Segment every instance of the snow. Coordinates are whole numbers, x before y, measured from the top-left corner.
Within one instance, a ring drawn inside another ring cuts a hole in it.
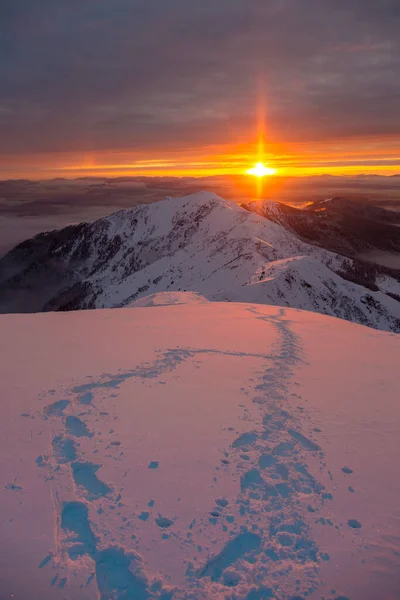
[[[251,201],[250,205],[254,211],[259,214],[269,214],[274,215],[275,218],[280,219],[282,216],[282,206],[284,209],[286,205],[274,200],[270,199],[262,199],[264,200]],[[259,208],[263,212],[257,212]]]
[[[377,278],[377,283],[381,289],[387,293],[391,293],[396,294],[400,297],[400,282],[393,278],[385,275],[379,275]]]
[[[372,292],[361,286],[355,285],[341,278],[319,261],[311,257],[303,256],[272,262],[265,265],[260,274],[259,281],[238,289],[220,293],[214,296],[214,300],[227,300],[241,302],[263,303],[268,297],[268,304],[311,310],[317,312],[350,320],[354,320],[366,325],[386,330],[391,320],[390,314],[400,315],[400,306],[398,302],[380,292]],[[379,303],[380,309],[376,309]]]
[[[398,372],[400,337],[310,312],[251,304],[205,302],[183,294],[155,297],[134,308],[46,314],[0,316],[1,348],[2,418],[0,423],[1,489],[0,536],[2,541],[0,597],[55,599],[189,599],[244,600],[309,598],[313,599],[394,600],[400,597],[400,481],[395,467],[399,451],[400,414]]]
[[[157,294],[151,294],[129,304],[125,307],[142,307],[161,306],[187,304],[201,304],[208,303],[207,299],[199,294],[191,292],[161,292]]]
[[[400,331],[400,303],[380,291],[374,292],[343,279],[337,274],[349,260],[302,241],[284,227],[209,192],[203,192],[180,198],[167,198],[162,202],[121,211],[95,222],[66,241],[62,234],[52,245],[52,255],[48,254],[48,241],[44,240],[45,256],[38,256],[29,267],[23,261],[20,267],[28,276],[21,290],[12,286],[24,279],[24,275],[13,279],[4,312],[15,310],[16,300],[28,293],[32,302],[38,302],[42,294],[56,294],[43,301],[47,311],[62,308],[64,303],[71,308],[109,308],[129,306],[150,294],[191,292],[193,300],[198,295],[208,299],[286,306],[328,314],[387,331]],[[67,268],[65,276],[60,279],[59,290],[48,290],[48,281]],[[29,276],[32,271],[37,275],[38,264],[47,263],[35,289]],[[279,203],[264,201],[271,207],[278,211]],[[77,292],[73,289],[78,280],[83,283]],[[3,282],[2,289],[7,289],[7,284]]]

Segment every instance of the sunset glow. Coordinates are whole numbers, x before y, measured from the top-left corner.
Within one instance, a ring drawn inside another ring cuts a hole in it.
[[[399,140],[394,136],[383,140],[377,137],[364,138],[362,147],[357,139],[351,138],[342,142],[340,146],[324,142],[312,143],[283,144],[276,141],[266,144],[262,152],[259,152],[258,141],[249,141],[237,144],[221,144],[188,148],[183,156],[181,149],[127,150],[96,150],[81,152],[69,152],[30,154],[4,155],[2,165],[0,159],[0,179],[13,178],[17,179],[26,177],[34,179],[61,177],[73,178],[85,176],[102,177],[139,176],[190,177],[231,176],[249,175],[262,180],[291,177],[316,176],[320,175],[355,176],[361,173],[367,174],[394,175],[400,171],[399,156]],[[265,176],[257,177],[258,172]]]
[[[315,2],[313,18],[308,20],[300,2],[259,2],[250,10],[244,0],[233,2],[178,3],[179,11],[168,10],[166,2],[153,0],[160,8],[159,31],[153,31],[153,9],[147,8],[136,17],[134,5],[123,0],[101,4],[104,14],[73,10],[71,3],[63,3],[62,18],[55,8],[48,15],[42,2],[25,0],[36,9],[21,21],[11,11],[5,24],[11,42],[4,60],[0,97],[0,178],[106,177],[131,176],[202,177],[226,175],[244,175],[257,163],[277,172],[253,173],[259,179],[321,175],[352,176],[363,174],[392,175],[400,172],[400,124],[397,101],[400,85],[398,74],[399,37],[391,14],[378,3],[356,0],[351,24],[346,11],[336,7],[336,3]],[[217,47],[204,42],[216,35]],[[41,35],[44,18],[49,35]],[[79,63],[70,48],[78,48]]]
[[[273,175],[276,173],[276,169],[271,168],[264,165],[263,163],[259,162],[252,168],[247,171],[247,174],[260,178]]]

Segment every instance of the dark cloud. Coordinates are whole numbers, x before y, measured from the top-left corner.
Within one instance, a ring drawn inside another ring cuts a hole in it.
[[[259,94],[265,89],[268,130],[272,138],[283,141],[328,140],[367,135],[399,135],[400,65],[400,4],[397,0],[204,0],[15,0],[0,3],[0,152],[4,154],[98,149],[184,147],[243,139],[244,134],[254,129]]]

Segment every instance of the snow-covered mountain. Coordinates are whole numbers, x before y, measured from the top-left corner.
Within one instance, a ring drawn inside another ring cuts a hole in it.
[[[400,212],[386,209],[372,204],[363,200],[350,199],[343,197],[335,196],[335,197],[318,201],[310,204],[306,209],[313,212],[334,213],[338,213],[349,216],[352,215],[358,218],[363,218],[372,221],[383,223],[400,225]],[[385,244],[385,239],[380,242]]]
[[[384,330],[400,331],[400,302],[378,290],[373,291],[342,278],[341,274],[349,268],[351,260],[302,241],[296,233],[257,214],[205,191],[185,198],[170,198],[155,204],[124,210],[90,224],[81,224],[58,231],[42,234],[18,246],[0,262],[0,304],[3,312],[66,310],[93,308],[122,307],[149,294],[167,291],[194,291],[212,300],[230,300],[287,306],[325,313]]]
[[[0,379],[2,385],[0,431],[0,599],[32,600],[369,600],[397,600],[400,596],[400,479],[397,472],[400,422],[399,383],[400,337],[312,313],[260,305],[208,302],[197,295],[173,292],[136,300],[144,307],[29,315],[0,315]]]
[[[365,202],[336,197],[312,203],[302,210],[273,200],[252,201],[242,206],[248,210],[256,213],[286,228],[305,240],[329,250],[350,257],[355,257],[366,252],[376,250],[400,253],[400,212],[391,211],[377,207]]]

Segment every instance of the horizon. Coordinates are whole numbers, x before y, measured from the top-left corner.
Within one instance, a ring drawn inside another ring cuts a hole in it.
[[[242,179],[247,182],[251,181],[252,177],[245,173],[221,173],[209,175],[190,175],[184,174],[178,175],[158,174],[143,174],[137,173],[117,175],[118,174],[109,175],[96,173],[92,175],[68,176],[38,177],[20,177],[0,178],[0,183],[7,183],[28,181],[37,182],[65,181],[67,182],[91,180],[104,180],[108,181],[127,180],[139,180],[143,179],[148,180],[166,179],[171,180],[192,180],[197,181],[210,180],[230,179]],[[272,183],[275,179],[282,180],[292,180],[309,181],[325,179],[344,180],[352,180],[372,178],[378,178],[388,179],[400,177],[400,171],[388,174],[372,173],[363,172],[345,175],[335,174],[325,172],[312,175],[285,175],[277,173],[264,178],[264,184]]]
[[[85,164],[86,158],[82,164],[68,164],[69,158],[57,162],[58,166],[50,166],[49,162],[54,161],[54,153],[31,165],[12,157],[12,163],[3,164],[0,151],[0,181],[24,179],[35,180],[67,179],[71,180],[85,178],[149,177],[194,178],[198,179],[223,176],[242,177],[251,177],[248,172],[260,159],[269,167],[273,168],[275,172],[265,178],[281,178],[285,179],[325,177],[350,178],[374,176],[388,177],[400,175],[400,160],[395,160],[390,164],[385,164],[386,160],[375,159],[370,161],[360,158],[349,161],[322,161],[320,164],[317,160],[301,163],[301,157],[296,157],[295,164],[285,163],[284,158],[277,155],[270,155],[266,161],[265,153],[249,155],[247,159],[241,159],[236,155],[232,154],[231,167],[228,160],[217,157],[213,160],[192,162],[175,162],[164,159],[144,161],[140,160],[131,164]],[[96,156],[92,161],[98,160]]]

